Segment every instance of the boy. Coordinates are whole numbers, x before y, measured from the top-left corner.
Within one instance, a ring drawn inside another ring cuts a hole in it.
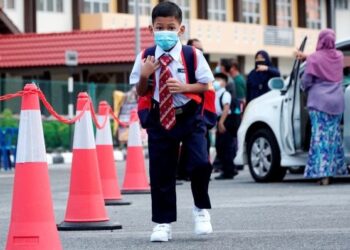
[[[188,156],[186,166],[191,178],[191,186],[195,205],[193,211],[196,234],[208,234],[212,232],[212,228],[208,211],[211,207],[208,191],[209,180],[211,171],[211,166],[206,148],[207,144],[205,137],[206,128],[201,111],[202,107],[200,98],[204,92],[208,90],[208,84],[214,80],[213,76],[208,65],[200,51],[195,50],[197,66],[195,72],[196,83],[188,84],[186,74],[187,69],[184,64],[183,47],[178,37],[184,33],[185,28],[182,24],[182,11],[176,4],[166,1],[158,4],[152,11],[152,24],[149,28],[155,39],[156,47],[152,55],[143,56],[148,50],[139,54],[136,59],[130,78],[130,84],[136,84],[137,92],[140,97],[139,106],[142,100],[151,104],[146,121],[140,116],[141,123],[147,129],[148,137],[152,207],[152,221],[156,223],[150,238],[151,241],[167,241],[171,239],[171,222],[176,222],[176,169],[180,142],[184,143],[182,148]],[[152,85],[148,84],[153,78]]]
[[[216,147],[217,157],[220,161],[222,165],[222,173],[218,176],[214,178],[218,180],[229,179],[233,179],[238,173],[233,162],[235,155],[235,151],[234,136],[229,132],[225,126],[226,120],[231,112],[230,107],[232,99],[231,94],[225,89],[227,84],[228,78],[227,74],[221,73],[215,73],[215,80],[213,85],[216,92],[215,105],[218,118],[216,137]]]

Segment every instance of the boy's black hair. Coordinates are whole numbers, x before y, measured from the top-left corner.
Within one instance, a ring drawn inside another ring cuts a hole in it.
[[[161,2],[154,7],[152,11],[152,23],[154,23],[155,19],[158,17],[174,17],[181,25],[182,21],[182,11],[177,4],[174,3],[170,1],[164,1],[162,2]]]
[[[222,73],[216,73],[214,76],[214,78],[218,78],[224,80],[226,84],[228,81],[228,76],[226,74]]]

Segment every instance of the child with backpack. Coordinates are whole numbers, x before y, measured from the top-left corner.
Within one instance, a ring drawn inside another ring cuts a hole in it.
[[[139,95],[138,112],[142,126],[147,129],[148,138],[152,208],[152,221],[156,223],[150,238],[151,241],[167,241],[172,238],[171,229],[171,223],[176,221],[176,169],[180,142],[182,142],[182,150],[186,150],[186,165],[191,181],[191,185],[194,202],[193,214],[195,225],[194,230],[197,235],[208,234],[212,232],[212,228],[208,211],[211,207],[208,191],[209,181],[212,168],[209,160],[205,135],[208,123],[215,119],[215,107],[209,103],[206,108],[205,96],[208,91],[209,85],[214,79],[210,69],[202,53],[198,50],[190,46],[183,46],[178,37],[184,33],[185,28],[182,24],[182,11],[177,5],[168,1],[157,4],[152,11],[152,25],[149,29],[154,36],[156,46],[146,49],[137,56],[130,78],[130,84],[135,84]],[[214,93],[207,95],[214,98]]]
[[[215,80],[213,84],[216,94],[215,104],[218,117],[217,129],[216,136],[216,141],[215,145],[216,147],[217,157],[222,164],[222,173],[218,176],[214,178],[218,180],[233,179],[238,173],[238,172],[233,162],[236,152],[235,144],[234,139],[236,136],[237,130],[239,126],[240,120],[240,113],[239,104],[237,100],[231,96],[231,95],[226,89],[228,78],[226,74],[222,73],[215,73]]]

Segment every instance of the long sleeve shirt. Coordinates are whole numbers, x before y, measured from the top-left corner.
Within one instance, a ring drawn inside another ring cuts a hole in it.
[[[313,109],[334,115],[340,114],[344,112],[345,104],[343,88],[341,83],[328,82],[309,74],[304,73],[302,79],[301,86],[304,91],[308,93],[308,98],[307,105],[309,109]]]

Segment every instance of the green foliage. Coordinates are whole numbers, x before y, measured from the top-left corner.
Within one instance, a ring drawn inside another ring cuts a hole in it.
[[[9,127],[18,127],[18,120],[13,117],[13,114],[11,110],[9,109],[4,109],[4,110],[1,115],[0,123],[0,127],[4,127],[2,128]]]
[[[44,135],[46,147],[48,152],[52,151],[58,148],[65,149],[70,149],[70,138],[69,125],[57,121],[53,121],[43,120],[43,125]],[[0,116],[0,128],[18,127],[19,123],[18,119],[14,117],[12,111],[9,109],[5,109]],[[73,132],[73,127],[72,130]]]
[[[51,151],[58,148],[67,149],[69,149],[70,145],[69,130],[69,125],[61,123],[57,121],[44,121],[43,125],[45,141],[47,149],[47,151]]]

